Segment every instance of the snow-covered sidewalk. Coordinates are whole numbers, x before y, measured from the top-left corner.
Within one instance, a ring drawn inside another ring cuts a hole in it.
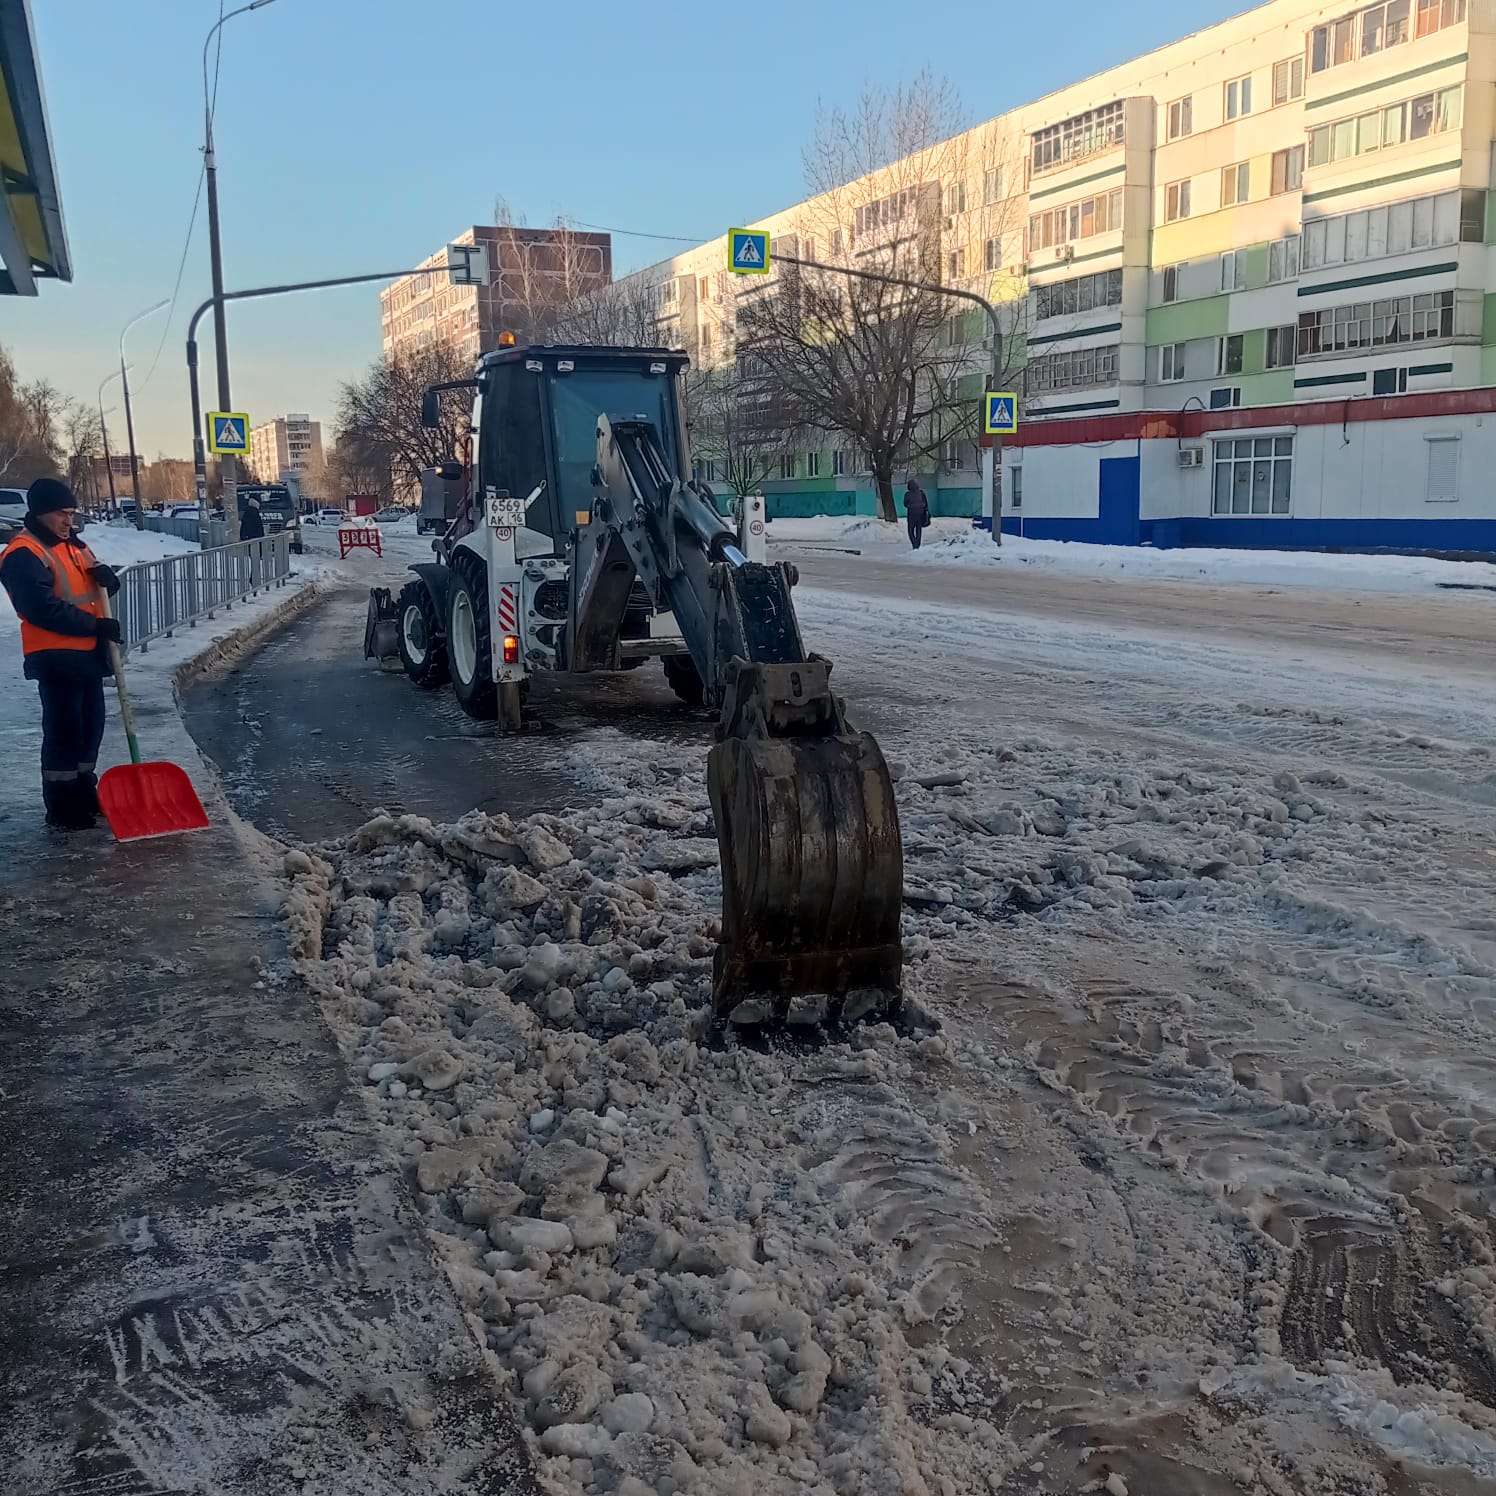
[[[1161,550],[1143,546],[1109,546],[1078,542],[1043,541],[1004,534],[1000,547],[988,531],[974,530],[967,520],[935,519],[918,552],[911,549],[903,524],[888,524],[868,516],[774,520],[769,527],[770,543],[791,555],[796,547],[811,546],[859,551],[872,558],[924,567],[954,566],[1047,571],[1072,575],[1395,593],[1430,593],[1441,587],[1496,587],[1496,564],[1455,562],[1423,557],[1194,548]]]

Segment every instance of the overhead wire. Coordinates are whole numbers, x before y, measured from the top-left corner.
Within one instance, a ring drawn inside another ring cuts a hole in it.
[[[195,229],[196,218],[200,207],[206,172],[206,160],[201,164],[188,226],[161,335],[146,374],[137,387],[137,391],[143,391],[149,383],[160,361],[170,330],[182,283]],[[208,128],[210,133],[216,113],[216,102],[221,66],[222,44],[222,25],[227,0],[219,0],[219,29],[217,33],[213,81],[208,107]]]

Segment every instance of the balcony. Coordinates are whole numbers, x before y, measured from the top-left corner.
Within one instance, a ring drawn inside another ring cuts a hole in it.
[[[1031,139],[1031,169],[1034,178],[1058,171],[1103,153],[1125,142],[1125,110],[1123,101],[1118,100],[1034,133]]]

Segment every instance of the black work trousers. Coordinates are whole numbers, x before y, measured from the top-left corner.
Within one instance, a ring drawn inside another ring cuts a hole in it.
[[[92,793],[96,785],[96,765],[105,727],[105,698],[102,678],[43,670],[37,675],[42,711],[42,735],[41,763],[44,797],[50,810],[58,803],[67,803],[81,790]]]

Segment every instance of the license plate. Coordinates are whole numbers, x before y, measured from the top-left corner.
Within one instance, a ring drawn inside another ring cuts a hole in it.
[[[507,495],[489,495],[486,499],[486,522],[491,527],[498,528],[505,527],[516,528],[524,525],[526,504],[523,498]]]

